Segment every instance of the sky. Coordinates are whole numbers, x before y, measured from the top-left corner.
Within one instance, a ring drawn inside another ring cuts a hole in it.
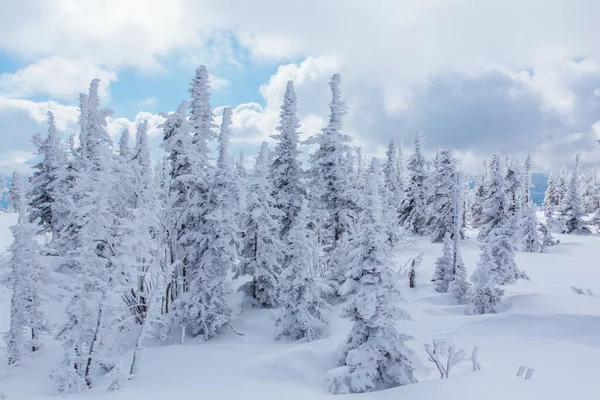
[[[429,156],[438,148],[454,148],[465,172],[475,172],[486,156],[495,151],[523,160],[531,152],[537,172],[558,171],[563,164],[572,165],[576,153],[581,151],[584,170],[600,163],[600,23],[600,2],[596,0],[515,0],[493,1],[455,0],[306,0],[299,2],[273,0],[19,0],[0,0],[0,172],[8,173],[16,168],[24,171],[33,163],[31,137],[46,130],[46,111],[54,111],[59,130],[65,139],[77,130],[77,94],[87,91],[91,78],[100,78],[102,106],[115,110],[107,125],[114,142],[125,127],[133,132],[140,121],[149,120],[153,157],[159,157],[161,113],[174,110],[179,102],[189,98],[188,87],[196,67],[205,63],[212,79],[212,102],[217,119],[224,105],[234,108],[232,154],[244,149],[248,166],[264,140],[270,141],[278,122],[278,114],[287,80],[295,82],[303,138],[317,133],[326,122],[330,97],[327,82],[336,71],[342,75],[342,95],[350,108],[343,129],[367,155],[382,156],[390,139],[403,142],[409,153],[414,132],[421,130]]]

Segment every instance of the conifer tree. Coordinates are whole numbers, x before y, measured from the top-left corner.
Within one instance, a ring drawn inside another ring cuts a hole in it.
[[[284,251],[285,264],[279,280],[280,284],[281,308],[279,316],[276,322],[275,339],[285,337],[295,340],[302,340],[311,341],[320,338],[323,328],[328,324],[331,307],[323,300],[321,292],[315,278],[315,267],[314,260],[318,257],[318,253],[312,231],[308,228],[309,222],[308,210],[305,200],[301,202],[299,211],[290,230],[287,235],[287,241]]]
[[[414,151],[408,162],[408,181],[405,190],[405,198],[402,204],[400,214],[400,222],[405,229],[410,233],[420,235],[426,234],[427,210],[427,197],[428,197],[426,185],[428,179],[426,161],[422,153],[421,146],[421,134],[416,132],[414,138]]]
[[[596,168],[594,168],[582,177],[581,194],[583,205],[584,213],[589,214],[595,213],[596,211],[600,209],[600,190],[598,184]]]
[[[277,207],[282,213],[280,218],[281,228],[281,238],[285,241],[285,236],[291,227],[298,212],[303,199],[306,195],[302,180],[302,172],[299,158],[300,152],[298,148],[299,140],[299,130],[300,125],[297,115],[297,102],[293,82],[288,81],[280,114],[280,125],[276,128],[279,133],[271,136],[277,141],[275,146],[272,163],[270,168],[273,191],[272,195],[276,202]]]
[[[52,205],[55,200],[54,186],[59,177],[59,172],[66,162],[66,155],[61,145],[60,137],[57,132],[53,113],[48,110],[48,135],[44,140],[39,135],[34,136],[33,142],[37,150],[36,154],[42,158],[37,164],[32,167],[34,171],[30,179],[30,188],[28,196],[30,199],[29,206],[31,207],[30,222],[37,222],[43,232],[53,232],[53,222]]]
[[[550,173],[548,181],[548,184],[542,206],[543,211],[547,221],[548,226],[553,225],[553,219],[555,208],[558,205],[555,203],[556,195],[556,180],[554,174]]]
[[[202,64],[196,70],[189,89],[191,100],[189,104],[190,110],[189,121],[193,135],[192,142],[195,148],[193,151],[195,154],[193,167],[197,178],[197,189],[200,194],[206,193],[211,178],[210,173],[211,167],[209,155],[209,145],[216,137],[214,130],[217,126],[214,122],[213,112],[210,101],[210,79],[206,67]]]
[[[567,166],[563,165],[561,168],[560,173],[556,181],[556,190],[555,195],[554,204],[559,207],[563,204],[564,198],[566,196],[568,188],[568,184],[570,180],[570,174]]]
[[[271,186],[268,179],[267,152],[267,143],[263,142],[260,152],[256,159],[249,189],[248,198],[248,215],[243,226],[245,234],[242,246],[240,264],[236,267],[235,278],[245,275],[249,275],[253,278],[238,289],[244,292],[252,301],[253,305],[264,307],[274,307],[279,301],[279,277],[283,255],[283,246],[280,240],[280,226],[278,217],[283,213],[276,206],[275,201],[271,194]]]
[[[378,190],[378,176],[377,163],[374,163],[369,171],[366,195],[368,199],[360,219],[360,230],[353,242],[355,247],[349,254],[350,270],[346,275],[347,279],[340,291],[345,295],[352,295],[352,299],[345,308],[343,316],[350,319],[354,324],[343,345],[339,368],[329,371],[327,378],[329,391],[334,394],[367,392],[377,388],[391,387],[416,382],[413,372],[412,358],[413,353],[404,343],[408,336],[398,333],[394,322],[399,319],[408,319],[408,314],[396,307],[399,295],[391,269],[384,225],[381,219],[381,200]]]
[[[484,213],[483,215],[483,203],[487,195],[487,185],[486,181],[487,173],[487,162],[484,162],[484,168],[482,172],[477,174],[475,179],[473,192],[472,193],[472,198],[470,202],[469,214],[469,218],[473,227],[478,228],[483,224]]]
[[[523,177],[520,171],[518,162],[512,160],[509,155],[505,157],[505,169],[506,211],[508,213],[508,217],[513,218],[517,231],[515,234],[515,239],[517,240],[517,244],[521,245],[522,237],[521,238],[522,229],[521,222],[522,224],[523,192]]]
[[[482,201],[481,228],[478,237],[478,241],[487,241],[487,237],[494,228],[503,220],[508,216],[507,211],[508,207],[507,203],[504,179],[500,163],[500,159],[498,153],[493,153],[491,156],[487,165],[487,176],[485,182],[485,196]]]
[[[39,257],[40,246],[36,239],[36,227],[29,220],[23,184],[17,187],[17,194],[19,207],[18,212],[19,216],[17,224],[11,227],[14,240],[8,249],[10,256],[8,263],[10,270],[8,276],[8,282],[12,290],[10,306],[10,322],[9,329],[5,336],[7,346],[8,364],[15,364],[19,362],[23,354],[37,351],[40,346],[40,334],[48,331],[46,320],[41,308],[47,272],[44,268]],[[23,176],[19,172],[12,177],[18,181],[23,181]]]
[[[525,252],[540,252],[543,247],[543,240],[540,236],[539,229],[539,222],[537,218],[537,208],[531,199],[524,210],[524,216],[522,228],[522,250]]]
[[[229,145],[231,133],[232,109],[226,106],[223,111],[223,119],[218,140],[218,156],[212,183],[207,194],[207,203],[201,207],[206,213],[201,217],[204,221],[199,231],[192,230],[183,240],[187,243],[193,244],[194,252],[190,257],[187,279],[189,286],[180,306],[183,316],[183,324],[193,336],[199,335],[206,341],[217,334],[223,326],[230,322],[232,310],[227,303],[226,296],[232,291],[226,279],[228,273],[234,266],[238,257],[239,243],[239,230],[236,219],[236,197],[237,181],[234,163],[229,153]]]
[[[164,311],[168,313],[172,311],[172,304],[185,290],[183,277],[188,275],[186,269],[191,255],[195,250],[193,245],[187,246],[183,239],[189,232],[191,228],[189,224],[191,194],[196,181],[194,166],[196,154],[192,140],[191,133],[192,129],[187,119],[186,110],[188,106],[187,102],[183,101],[174,113],[162,115],[167,119],[158,127],[163,129],[163,141],[160,145],[168,155],[166,164],[169,168],[166,198],[162,223],[166,232],[166,257],[165,268],[173,271],[172,280],[166,286],[166,294]],[[174,325],[181,326],[181,321],[172,321]],[[175,319],[184,317],[173,315]]]
[[[235,165],[237,181],[236,199],[237,205],[237,218],[238,224],[241,228],[243,226],[247,217],[247,208],[248,186],[248,176],[245,165],[244,151],[241,149],[238,160]],[[241,238],[244,238],[245,234],[242,230],[241,234]]]
[[[399,157],[398,148],[393,139],[391,139],[386,154],[386,162],[383,170],[385,187],[388,193],[389,197],[388,203],[394,213],[394,216],[392,220],[387,222],[390,224],[395,223],[399,223],[401,201],[403,196],[399,166]]]
[[[109,110],[99,109],[98,80],[94,79],[91,84],[88,99],[86,124],[87,158],[82,161],[84,170],[78,176],[73,185],[73,197],[75,206],[69,216],[69,222],[66,229],[73,230],[76,237],[75,245],[65,251],[66,266],[70,267],[73,280],[68,283],[72,296],[65,309],[67,320],[58,333],[57,338],[62,342],[65,352],[63,361],[53,374],[61,392],[77,391],[84,387],[92,388],[94,371],[99,365],[99,359],[107,356],[110,349],[110,334],[121,314],[115,308],[122,291],[119,285],[120,272],[115,254],[116,245],[120,239],[114,229],[116,225],[116,218],[109,204],[113,180],[111,174],[112,142],[106,131],[106,118],[109,114]]]
[[[351,178],[347,155],[350,150],[348,143],[352,138],[341,133],[343,116],[347,113],[346,106],[341,97],[340,87],[341,79],[339,74],[334,74],[330,82],[332,97],[328,124],[321,132],[307,141],[308,144],[317,144],[318,148],[311,157],[311,173],[313,198],[319,239],[325,253],[326,275],[335,292],[343,281],[346,270],[346,266],[341,263],[340,252],[345,253],[348,239],[356,219],[357,204],[355,204],[355,195],[352,191]]]
[[[491,253],[491,245],[487,243],[480,243],[480,250],[481,248],[480,258],[477,264],[477,268],[474,272],[472,278],[473,284],[468,293],[469,305],[468,314],[477,314],[496,313],[496,307],[501,301],[504,294],[504,291],[496,286],[498,281],[502,279],[497,274],[499,267],[496,263],[494,258]]]
[[[583,207],[579,187],[579,166],[580,154],[577,154],[574,168],[569,177],[567,189],[560,207],[561,211],[561,217],[562,233],[588,234],[591,233],[582,218],[583,216]]]
[[[463,198],[462,193],[463,188],[462,184],[457,186],[459,179],[459,174],[457,170],[456,160],[451,150],[446,149],[438,152],[437,163],[437,168],[432,178],[432,199],[429,212],[428,225],[431,232],[431,236],[432,242],[438,242],[443,240],[446,233],[450,233],[451,239],[454,237],[454,228],[458,222],[460,228],[457,234],[463,239],[462,223],[455,219],[462,220],[462,212],[456,212],[462,209]]]
[[[398,146],[398,155],[397,159],[398,167],[397,166],[398,171],[397,175],[398,177],[398,181],[397,186],[398,184],[399,191],[401,198],[401,204],[402,204],[404,193],[405,188],[404,181],[405,170],[404,163],[403,144],[401,140]]]

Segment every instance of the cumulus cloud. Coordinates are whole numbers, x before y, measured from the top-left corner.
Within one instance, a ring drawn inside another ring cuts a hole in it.
[[[88,60],[69,60],[59,57],[49,57],[27,66],[13,73],[0,73],[0,94],[5,97],[20,98],[25,98],[35,95],[45,95],[57,99],[73,100],[81,92],[85,92],[92,78],[100,78],[99,94],[104,101],[109,101],[109,86],[111,82],[117,81],[116,73],[98,67]]]
[[[0,16],[0,49],[35,63],[6,78],[14,97],[28,93],[77,93],[61,82],[43,83],[40,88],[12,83],[21,80],[33,82],[40,65],[62,65],[45,61],[57,58],[68,67],[83,60],[107,73],[126,67],[160,70],[162,60],[171,57],[188,64],[208,63],[215,90],[228,84],[223,64],[245,69],[238,51],[246,52],[255,66],[283,64],[259,90],[265,102],[260,107],[254,104],[233,104],[237,146],[257,144],[273,133],[278,121],[278,110],[287,79],[296,81],[304,135],[316,133],[325,121],[329,99],[327,79],[336,70],[343,74],[343,94],[350,108],[344,128],[369,154],[381,155],[387,140],[393,137],[409,144],[413,131],[419,128],[426,137],[428,149],[451,146],[466,157],[465,168],[495,150],[514,153],[520,157],[532,151],[540,167],[549,169],[573,157],[565,151],[592,144],[597,128],[591,128],[600,115],[600,26],[595,20],[600,11],[598,0],[507,0],[498,5],[488,2],[428,0],[375,0],[368,3],[358,0],[283,2],[275,0],[241,1],[158,0],[149,7],[145,1],[101,0],[94,2],[55,1],[29,0],[7,4]],[[599,160],[591,147],[587,159]]]

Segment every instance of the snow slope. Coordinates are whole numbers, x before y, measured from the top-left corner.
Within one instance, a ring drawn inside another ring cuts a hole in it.
[[[415,246],[394,254],[397,267],[421,252],[425,255],[418,270],[416,289],[409,289],[405,277],[400,281],[406,302],[401,306],[411,313],[413,321],[400,323],[399,329],[416,337],[408,344],[417,352],[419,383],[378,392],[334,398],[373,399],[467,399],[505,400],[528,399],[561,400],[579,395],[598,396],[597,361],[600,357],[600,237],[558,236],[562,243],[543,254],[517,254],[517,264],[531,276],[531,282],[522,282],[506,288],[506,295],[497,315],[470,316],[464,315],[464,306],[455,305],[450,296],[437,294],[429,281],[435,260],[441,252],[441,245],[428,243],[426,238],[415,239]],[[184,346],[157,344],[143,354],[138,375],[118,392],[107,392],[108,380],[92,390],[72,397],[79,399],[245,399],[332,399],[324,385],[325,372],[336,366],[338,346],[351,326],[348,321],[335,318],[325,339],[310,343],[275,343],[272,338],[276,313],[271,310],[240,310],[232,323],[242,337],[228,330],[206,344],[190,338]],[[48,337],[41,353],[26,360],[19,366],[6,369],[4,359],[0,355],[0,391],[8,400],[57,398],[55,388],[48,375],[61,356],[60,346]],[[453,370],[449,380],[441,380],[433,364],[428,362],[422,346],[433,338],[450,338],[469,353],[474,345],[480,345],[481,371],[473,372],[469,363],[461,364]],[[468,269],[473,270],[479,254],[474,232],[468,232],[470,238],[462,242],[463,256]],[[10,241],[9,225],[14,222],[14,215],[0,214],[0,246],[5,247]],[[8,322],[8,292],[2,288],[0,292],[0,331],[6,331]],[[514,377],[520,364],[536,369],[534,378],[527,381]],[[590,288],[597,297],[575,294],[571,286]],[[131,356],[124,353],[124,360]]]

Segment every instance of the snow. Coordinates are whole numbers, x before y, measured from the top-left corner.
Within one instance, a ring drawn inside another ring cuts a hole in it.
[[[555,235],[562,243],[546,249],[546,253],[517,253],[516,262],[520,269],[526,270],[532,280],[501,287],[507,291],[496,314],[465,316],[465,306],[456,305],[451,294],[438,294],[430,281],[436,259],[441,253],[442,245],[429,243],[428,238],[414,238],[414,246],[394,253],[394,264],[399,267],[422,252],[423,260],[417,270],[417,287],[410,290],[405,277],[400,281],[404,302],[401,306],[411,314],[412,322],[399,322],[398,329],[416,338],[406,343],[417,353],[416,375],[419,383],[366,394],[334,397],[341,399],[474,399],[499,400],[529,399],[560,400],[598,392],[597,375],[600,352],[600,269],[598,263],[599,236]],[[243,337],[228,329],[206,343],[189,338],[183,346],[165,343],[151,343],[141,357],[138,374],[119,391],[107,393],[108,379],[93,389],[70,397],[77,399],[191,399],[196,398],[234,400],[241,399],[331,399],[325,384],[325,373],[338,365],[338,347],[350,329],[352,322],[339,318],[342,304],[334,308],[335,315],[323,339],[310,342],[276,342],[273,338],[277,310],[242,309],[236,306],[231,324]],[[19,365],[7,368],[2,350],[0,357],[0,392],[7,400],[58,398],[55,385],[48,375],[63,356],[60,344],[44,336],[44,345],[38,354],[28,357]],[[479,359],[483,370],[474,373],[468,361],[453,368],[449,379],[441,380],[434,364],[428,361],[423,345],[435,338],[450,338],[458,349],[463,348],[469,355],[474,345],[480,346]],[[470,277],[480,253],[475,230],[466,230],[467,239],[461,242],[461,252]],[[15,214],[0,214],[0,248],[4,251],[11,241],[9,226],[16,222]],[[10,296],[5,287],[0,287],[0,333],[8,329]],[[515,376],[521,364],[536,370],[532,380],[524,380]],[[63,307],[55,303],[49,305],[48,313],[55,322]],[[576,294],[570,286],[590,289],[595,297]],[[242,294],[235,293],[231,301],[240,303]],[[127,361],[130,352],[122,355]]]

